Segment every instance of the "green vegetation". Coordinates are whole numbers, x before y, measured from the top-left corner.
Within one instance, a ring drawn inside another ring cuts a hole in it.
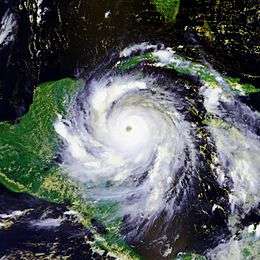
[[[66,116],[69,106],[75,98],[75,94],[80,90],[83,85],[80,81],[69,79],[64,79],[59,81],[46,83],[39,86],[34,93],[34,100],[27,114],[20,119],[18,123],[13,125],[6,122],[0,123],[0,182],[12,191],[19,192],[25,192],[47,200],[53,202],[62,203],[66,203],[73,209],[79,212],[83,218],[83,224],[90,226],[91,218],[96,217],[105,219],[104,215],[113,210],[113,207],[95,207],[90,203],[82,199],[80,185],[67,178],[65,173],[61,171],[58,165],[55,161],[56,152],[59,145],[59,139],[54,129],[54,123],[59,115]],[[137,259],[136,255],[119,237],[120,219],[115,223],[111,223],[108,229],[110,231],[106,237],[101,237],[96,234],[96,247],[99,249],[105,249],[117,256],[123,259]]]
[[[33,194],[37,193],[55,167],[53,162],[56,150],[58,144],[58,140],[54,130],[53,124],[58,114],[65,115],[66,106],[68,106],[79,87],[79,83],[70,79],[65,79],[60,81],[41,85],[34,94],[34,101],[29,111],[25,116],[21,118],[18,124],[12,125],[8,123],[0,123],[0,181],[7,185],[8,188],[17,191],[26,191]]]
[[[153,53],[146,53],[141,55],[132,57],[130,59],[124,60],[118,64],[118,69],[125,71],[125,70],[129,70],[134,68],[138,65],[143,62],[152,63],[157,61],[157,59],[151,54]]]
[[[180,5],[180,0],[153,0],[154,5],[155,4],[157,11],[163,15],[166,21],[171,22],[175,22],[177,16],[179,11]]]
[[[134,68],[140,64],[145,62],[147,64],[154,65],[175,70],[178,74],[183,75],[192,75],[198,77],[202,83],[211,88],[224,87],[222,82],[217,79],[217,75],[206,66],[192,61],[184,58],[182,56],[175,54],[173,59],[169,60],[169,63],[161,63],[158,57],[151,52],[149,52],[136,56],[132,57],[126,60],[122,60],[117,66],[119,70],[130,70]],[[244,83],[240,83],[240,79],[238,78],[224,77],[223,80],[229,86],[230,90],[241,95],[247,95],[260,92],[260,88],[256,88],[256,87],[250,84]]]
[[[256,88],[256,87],[250,84],[244,84],[240,83],[240,79],[238,78],[233,78],[230,77],[226,78],[227,83],[228,82],[232,89],[246,95],[253,93],[258,93],[260,92],[260,88]]]

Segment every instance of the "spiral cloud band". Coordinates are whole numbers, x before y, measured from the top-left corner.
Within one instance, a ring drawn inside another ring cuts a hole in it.
[[[106,79],[101,82],[93,82],[89,88],[91,89],[86,106],[87,115],[82,115],[83,119],[68,123],[60,121],[56,125],[56,131],[68,142],[67,153],[68,157],[66,163],[72,176],[79,178],[81,182],[86,182],[90,191],[89,196],[98,200],[106,199],[119,201],[127,207],[123,210],[149,214],[165,206],[163,202],[167,198],[165,194],[169,191],[174,179],[174,173],[179,170],[185,159],[185,147],[192,149],[193,145],[189,134],[190,124],[184,121],[181,115],[171,106],[175,98],[163,90],[157,89],[152,78],[140,79],[133,77],[118,77],[111,79]],[[168,100],[161,100],[163,95]]]
[[[86,198],[97,203],[102,202],[114,202],[119,204],[119,215],[123,216],[127,225],[126,237],[130,240],[142,239],[151,241],[159,238],[169,244],[162,254],[171,254],[171,246],[178,238],[178,229],[175,233],[169,231],[177,223],[187,223],[181,219],[177,221],[175,216],[192,216],[197,210],[213,219],[216,211],[234,226],[241,208],[245,214],[258,205],[260,181],[258,176],[260,169],[259,114],[240,102],[225,79],[212,69],[181,58],[171,49],[144,43],[125,49],[120,55],[120,59],[109,73],[97,79],[92,79],[80,93],[71,108],[69,118],[59,118],[55,124],[55,130],[64,142],[64,148],[61,153],[62,157],[62,166],[69,177],[83,185]],[[156,236],[150,233],[154,225],[161,226]],[[249,116],[250,124],[246,123],[243,114]],[[172,71],[178,72],[179,78]]]

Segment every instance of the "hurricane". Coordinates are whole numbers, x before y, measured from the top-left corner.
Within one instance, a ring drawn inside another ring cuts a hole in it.
[[[187,250],[207,254],[213,259],[224,259],[229,255],[220,250],[215,253],[217,247],[233,250],[231,241],[244,241],[237,237],[244,232],[243,221],[249,213],[259,209],[260,165],[260,114],[241,101],[240,97],[246,94],[247,88],[216,71],[207,61],[195,62],[176,53],[174,49],[158,44],[153,45],[145,42],[133,45],[123,50],[115,57],[111,58],[109,66],[101,67],[85,80],[84,86],[77,94],[70,105],[66,116],[58,114],[54,126],[61,142],[59,150],[60,166],[67,177],[79,184],[84,199],[96,205],[117,205],[109,210],[105,218],[106,223],[112,222],[119,218],[123,219],[119,234],[145,256],[169,257],[181,251]],[[259,226],[251,227],[252,241],[259,238]]]

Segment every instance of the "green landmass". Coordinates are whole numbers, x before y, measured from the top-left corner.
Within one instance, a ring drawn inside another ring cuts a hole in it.
[[[153,2],[158,12],[162,14],[166,21],[171,22],[175,22],[177,16],[179,11],[180,5],[180,0],[153,0]]]
[[[247,95],[260,92],[260,88],[254,86],[254,85],[246,83],[241,83],[239,78],[223,77],[223,82],[221,82],[217,79],[217,75],[212,71],[205,65],[197,63],[187,59],[185,59],[181,56],[176,54],[173,60],[168,63],[160,63],[160,60],[152,52],[148,52],[137,56],[132,57],[126,60],[123,60],[117,64],[118,69],[123,71],[132,69],[139,65],[139,64],[144,63],[157,66],[175,70],[178,74],[183,75],[192,75],[198,77],[205,86],[213,88],[220,87],[226,88],[223,84],[224,81],[229,88],[225,90],[231,91],[240,95]]]
[[[28,113],[21,118],[16,124],[11,124],[7,122],[0,123],[0,182],[14,192],[25,192],[52,202],[61,203],[65,203],[80,213],[83,218],[83,224],[90,228],[91,224],[91,218],[96,217],[106,219],[104,215],[114,209],[111,205],[95,207],[90,203],[81,198],[81,189],[79,185],[68,178],[55,161],[57,150],[59,146],[59,139],[54,128],[54,123],[59,115],[66,116],[69,106],[73,101],[77,92],[82,88],[83,84],[79,81],[67,78],[59,81],[45,83],[37,87],[34,94],[33,102]],[[123,259],[137,259],[137,255],[120,239],[118,230],[121,222],[118,219],[115,223],[111,223],[106,227],[109,231],[107,235],[102,237],[95,233],[96,240],[95,247],[106,250]]]

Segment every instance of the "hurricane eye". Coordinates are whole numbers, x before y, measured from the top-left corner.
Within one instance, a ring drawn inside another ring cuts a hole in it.
[[[131,126],[127,126],[126,129],[127,132],[129,132],[133,129],[132,128]]]

